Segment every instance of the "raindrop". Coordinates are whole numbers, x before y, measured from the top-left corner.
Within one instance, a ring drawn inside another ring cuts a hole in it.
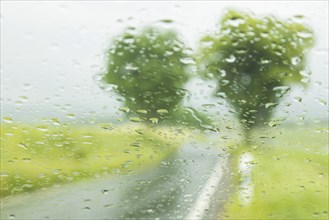
[[[307,84],[311,82],[311,79],[308,77],[304,77],[306,78],[301,79],[301,82]]]
[[[297,23],[301,23],[305,22],[305,16],[301,15],[296,15],[291,18],[292,21]]]
[[[10,117],[3,117],[3,121],[7,123],[13,123],[13,119]]]
[[[170,19],[161,19],[163,20],[159,20],[159,22],[166,23],[173,23],[174,21]]]
[[[226,71],[224,70],[219,70],[219,76],[221,77],[225,77],[226,75]]]
[[[327,106],[327,101],[326,101],[323,99],[317,98],[317,99],[321,105],[325,106],[326,104]]]
[[[313,36],[314,35],[310,32],[302,31],[303,32],[298,32],[297,35],[298,36],[302,38],[312,38]]]
[[[205,41],[201,42],[202,47],[205,48],[211,48],[213,44],[213,42],[211,41]]]
[[[225,86],[229,84],[230,82],[231,81],[225,79],[221,81],[222,85]]]
[[[31,158],[23,158],[21,159],[25,162],[30,162],[31,160]]]
[[[277,96],[281,97],[286,94],[286,93],[290,91],[291,88],[288,86],[277,86],[279,87],[274,87],[273,89],[276,93],[277,91]]]
[[[154,124],[157,124],[158,122],[158,118],[153,117],[153,118],[148,119]]]
[[[129,121],[136,122],[140,122],[145,121],[141,118],[137,117],[133,117],[129,118],[131,120]]]
[[[9,173],[5,172],[0,172],[0,177],[8,177],[9,175]]]
[[[169,113],[168,112],[168,110],[164,109],[161,109],[157,110],[157,113],[161,115]]]
[[[101,193],[105,195],[106,195],[110,192],[109,191],[108,189],[104,189],[100,191],[102,192]]]
[[[320,173],[317,175],[321,178],[323,178],[324,177],[324,173]]]
[[[147,114],[147,110],[137,110],[137,113],[143,114]]]
[[[241,18],[233,18],[229,20],[227,20],[225,24],[235,27],[241,26],[240,25],[245,23],[245,20]]]
[[[277,104],[278,103],[266,103],[265,106],[265,108],[275,107]]]
[[[228,63],[232,63],[236,61],[236,57],[233,55],[229,55],[231,56],[227,58],[224,60]]]
[[[180,62],[184,64],[195,64],[195,62],[192,58],[186,57],[188,58],[184,58],[180,59]]]
[[[271,63],[271,60],[263,59],[259,62],[262,64],[267,64]]]
[[[25,102],[26,102],[28,101],[28,97],[26,96],[20,96],[19,99],[20,97],[20,101]]]
[[[133,64],[128,63],[125,67],[126,70],[130,70],[134,71],[140,69],[138,67],[134,66],[133,65]]]
[[[64,115],[68,118],[73,119],[75,118],[75,114],[71,113]]]
[[[40,125],[35,128],[38,130],[44,132],[48,131],[48,127],[44,125]]]
[[[301,62],[301,58],[296,56],[296,57],[291,58],[291,61],[292,65],[296,66],[297,65]]]
[[[216,96],[224,99],[225,97],[226,99],[226,94],[223,92],[220,92],[216,93]]]
[[[301,73],[300,74],[304,76],[310,76],[312,74],[311,70],[303,70],[299,72]]]
[[[152,209],[148,209],[147,212],[148,213],[154,213],[156,211]]]
[[[293,99],[296,100],[298,102],[302,102],[302,98],[298,96],[297,96]]]
[[[119,110],[125,112],[125,113],[129,113],[130,109],[127,107],[120,107]]]
[[[93,137],[92,135],[87,133],[84,133],[80,136],[83,138],[89,139]]]
[[[53,124],[57,126],[61,124],[60,123],[58,119],[56,118],[52,118],[51,120]]]
[[[27,144],[21,143],[16,144],[20,147],[24,149],[28,149],[29,148],[25,145]]]
[[[135,143],[130,144],[130,146],[137,147],[141,147],[141,143],[137,142],[133,142]]]

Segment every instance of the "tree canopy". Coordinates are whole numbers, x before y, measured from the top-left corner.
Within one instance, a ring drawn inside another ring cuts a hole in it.
[[[289,89],[288,85],[292,83],[301,83],[304,76],[306,53],[313,45],[313,34],[312,30],[303,24],[294,22],[293,20],[282,21],[272,16],[260,17],[250,13],[229,10],[222,18],[218,29],[214,34],[203,37],[197,59],[199,64],[200,74],[217,82],[217,88],[216,93],[224,93],[227,99],[235,110],[239,119],[244,127],[245,132],[248,133],[250,129],[268,122],[275,106],[279,100]]]
[[[108,53],[108,63],[107,70],[103,78],[104,82],[116,85],[115,91],[125,98],[125,106],[135,113],[149,118],[156,117],[163,115],[174,115],[175,110],[178,108],[185,94],[183,87],[189,77],[187,69],[188,63],[188,57],[185,52],[185,46],[174,31],[161,29],[153,27],[148,27],[139,31],[129,28],[121,35],[114,39]]]

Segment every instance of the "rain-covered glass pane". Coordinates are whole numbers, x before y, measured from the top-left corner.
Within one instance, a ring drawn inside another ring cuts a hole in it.
[[[311,1],[304,1],[28,1],[1,1],[1,168],[0,173],[1,219],[251,219],[328,219],[328,151],[328,1]]]

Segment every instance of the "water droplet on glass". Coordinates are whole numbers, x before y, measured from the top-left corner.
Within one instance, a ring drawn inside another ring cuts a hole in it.
[[[300,57],[296,57],[298,56],[291,58],[291,64],[295,66],[299,64],[301,61]]]
[[[134,71],[140,69],[138,67],[134,66],[133,65],[133,64],[128,63],[125,67],[126,70],[129,70]]]
[[[28,97],[26,96],[20,96],[19,99],[20,97],[20,101],[25,102],[26,102],[28,101]]]
[[[304,77],[306,78],[301,79],[301,82],[307,84],[311,82],[311,79],[308,77]]]
[[[327,101],[323,99],[319,98],[315,99],[322,105],[324,106],[327,105]]]
[[[137,142],[133,142],[135,143],[130,144],[130,146],[137,147],[141,147],[141,143]]]
[[[180,59],[180,62],[184,64],[195,64],[195,61],[191,58],[187,57],[189,58],[184,58]]]
[[[154,124],[157,124],[158,122],[158,118],[153,117],[153,118],[148,119]]]
[[[73,119],[75,118],[75,114],[71,113],[64,115],[68,118]]]
[[[58,119],[56,118],[52,118],[51,120],[53,124],[57,126],[61,124],[60,123]]]
[[[35,128],[38,130],[44,132],[48,131],[48,127],[44,125],[40,125]]]
[[[129,118],[131,120],[129,121],[136,122],[140,122],[145,121],[141,118],[137,117],[133,117]]]
[[[303,15],[294,15],[291,19],[292,21],[297,23],[301,23],[305,22],[305,16]]]
[[[304,76],[310,76],[312,73],[312,71],[307,69],[305,70],[300,71],[300,74]]]
[[[174,21],[170,19],[162,19],[160,20],[159,21],[159,22],[166,23],[173,23]]]
[[[324,173],[320,173],[317,175],[321,178],[323,178],[325,176]]]
[[[277,104],[278,103],[266,103],[265,106],[265,108],[275,107]]]
[[[245,23],[245,20],[241,18],[234,18],[227,20],[225,24],[235,27],[241,26],[240,25]]]
[[[147,114],[147,110],[137,110],[137,113],[143,114]]]
[[[27,144],[21,143],[16,144],[20,147],[24,149],[28,149],[29,148],[25,145]]]
[[[277,86],[279,87],[274,87],[273,90],[274,91],[277,93],[277,96],[281,97],[290,91],[291,88],[288,86]]]
[[[302,98],[298,96],[297,96],[293,98],[295,99],[293,100],[296,100],[298,102],[302,102]]]
[[[127,107],[120,107],[119,110],[125,112],[125,113],[129,113],[130,109]]]
[[[236,61],[236,57],[233,55],[229,55],[231,56],[227,58],[224,60],[228,63],[232,63]]]
[[[3,117],[3,121],[7,123],[13,123],[13,119],[10,117]]]
[[[9,175],[9,173],[7,172],[0,172],[0,177],[8,177]]]
[[[84,133],[80,135],[82,136],[80,137],[88,139],[92,138],[94,137],[90,134],[88,133]]]
[[[104,189],[100,191],[102,192],[101,193],[105,195],[106,195],[110,192],[109,191],[108,189]]]
[[[161,115],[166,114],[168,114],[168,110],[164,109],[159,109],[158,108],[157,113]]]
[[[219,70],[219,76],[221,77],[225,77],[226,75],[226,71],[224,70]]]
[[[297,35],[298,36],[302,38],[312,38],[313,36],[314,35],[310,32],[302,31],[303,32],[298,32]]]

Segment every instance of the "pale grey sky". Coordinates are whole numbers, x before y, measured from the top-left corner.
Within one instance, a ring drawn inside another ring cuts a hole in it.
[[[311,85],[305,92],[302,88],[297,88],[285,99],[293,104],[288,108],[291,118],[301,114],[315,118],[328,118],[328,106],[322,102],[328,100],[328,1],[191,1],[176,2],[172,1],[163,2],[141,1],[112,2],[108,1],[25,1],[1,1],[1,103],[2,117],[7,116],[19,119],[26,117],[35,117],[36,121],[43,117],[62,117],[69,113],[82,114],[88,119],[92,114],[96,114],[100,117],[111,114],[117,117],[121,117],[116,113],[120,103],[114,96],[101,90],[93,80],[93,76],[104,67],[104,54],[112,37],[118,34],[128,25],[142,26],[150,24],[169,26],[176,29],[192,48],[205,32],[215,30],[218,21],[226,8],[233,8],[251,11],[258,14],[271,14],[283,18],[288,18],[294,15],[305,15],[308,24],[315,30],[317,44],[310,54],[309,68],[312,70]],[[212,88],[203,86],[196,82],[197,86],[188,105],[198,106],[212,102],[208,94]],[[173,19],[175,23],[167,25],[156,22],[162,19]],[[279,108],[277,115],[287,115],[284,108]],[[293,99],[297,96],[305,97],[301,103]],[[202,90],[203,98],[198,97]]]

